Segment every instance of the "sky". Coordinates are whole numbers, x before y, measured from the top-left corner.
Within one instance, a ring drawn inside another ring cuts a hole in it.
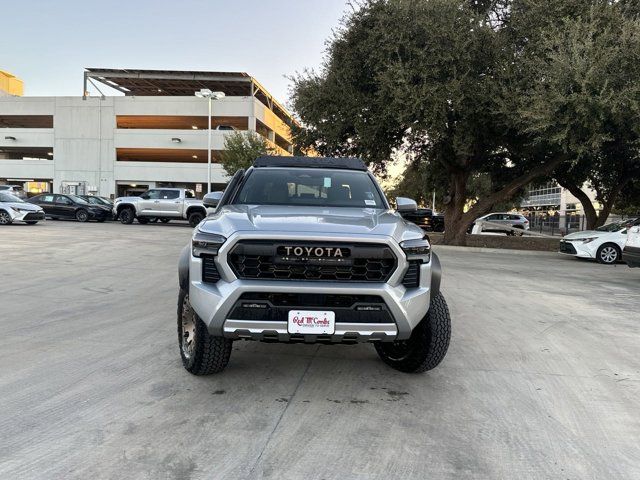
[[[0,0],[0,17],[2,21],[0,40],[0,70],[8,71],[25,81],[25,96],[77,96],[82,94],[84,67],[228,71],[246,72],[253,76],[280,101],[288,105],[289,76],[308,68],[317,68],[321,65],[326,41],[347,8],[345,0],[207,0],[114,0],[97,2],[92,0]]]

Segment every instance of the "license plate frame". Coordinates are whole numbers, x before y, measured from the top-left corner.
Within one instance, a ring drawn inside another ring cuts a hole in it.
[[[335,333],[335,312],[324,310],[311,310],[297,309],[288,311],[288,319],[287,326],[289,334],[300,334],[331,335]]]

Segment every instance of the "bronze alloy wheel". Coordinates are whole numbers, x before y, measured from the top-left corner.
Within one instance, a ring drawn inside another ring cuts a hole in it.
[[[188,295],[185,295],[182,306],[181,325],[181,346],[183,354],[186,359],[191,359],[195,353],[196,343],[196,321],[195,314],[189,303]]]

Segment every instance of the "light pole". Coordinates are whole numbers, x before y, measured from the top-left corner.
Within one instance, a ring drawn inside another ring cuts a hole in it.
[[[212,110],[212,100],[217,100],[225,97],[225,92],[213,92],[209,89],[204,88],[200,90],[195,92],[195,96],[199,98],[208,98],[208,137],[207,160],[208,164],[207,175],[207,193],[210,193],[211,189],[211,140],[212,130],[211,126]]]

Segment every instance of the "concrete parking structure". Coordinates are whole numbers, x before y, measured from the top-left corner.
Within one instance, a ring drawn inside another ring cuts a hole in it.
[[[640,270],[621,265],[605,266],[547,252],[491,251],[435,246],[443,265],[443,292],[452,310],[453,332],[449,353],[439,368],[423,375],[402,375],[381,363],[371,345],[285,345],[238,342],[227,370],[218,376],[194,377],[185,372],[179,360],[176,333],[177,257],[193,231],[185,224],[151,225],[89,224],[48,221],[37,225],[0,227],[2,270],[0,285],[0,479],[109,479],[132,478],[155,479],[269,478],[278,479],[478,479],[501,478],[640,479],[640,323]]]

